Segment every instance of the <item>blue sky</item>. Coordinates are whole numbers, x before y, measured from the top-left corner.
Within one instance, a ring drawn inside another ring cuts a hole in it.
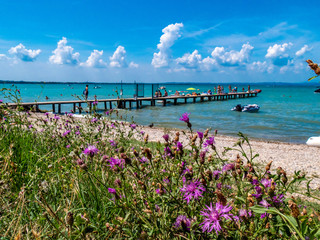
[[[317,1],[210,1],[141,1],[82,1],[0,1],[0,79],[35,81],[69,81],[118,82],[122,80],[126,82],[241,82],[261,82],[265,81],[288,82],[303,82],[313,75],[304,61],[309,58],[317,62],[319,58],[320,32],[316,29],[319,24]]]

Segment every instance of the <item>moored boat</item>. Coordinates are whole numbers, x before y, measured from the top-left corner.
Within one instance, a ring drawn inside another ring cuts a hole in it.
[[[309,146],[313,146],[320,147],[320,136],[314,136],[316,137],[311,137],[307,140],[306,144]]]
[[[234,108],[230,109],[233,111],[246,112],[255,113],[259,111],[260,108],[261,107],[256,104],[248,104],[244,106],[241,106],[241,104],[236,105]]]

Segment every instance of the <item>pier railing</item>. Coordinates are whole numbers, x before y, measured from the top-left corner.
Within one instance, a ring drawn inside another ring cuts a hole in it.
[[[26,109],[32,109],[36,111],[40,111],[40,106],[48,105],[52,107],[52,112],[61,113],[61,105],[72,105],[73,107],[72,111],[81,113],[83,110],[82,104],[87,104],[91,112],[93,104],[102,103],[104,104],[104,110],[115,108],[131,109],[135,107],[140,109],[144,102],[148,102],[150,106],[154,106],[159,105],[165,106],[169,104],[177,105],[178,104],[187,104],[191,99],[193,103],[204,102],[205,100],[210,101],[221,101],[231,99],[245,98],[256,97],[258,93],[256,92],[240,92],[238,93],[232,93],[209,95],[210,94],[198,95],[173,96],[161,97],[151,97],[129,98],[104,99],[88,100],[81,100],[59,101],[33,102],[6,103],[9,107],[13,108],[18,107],[22,107]]]

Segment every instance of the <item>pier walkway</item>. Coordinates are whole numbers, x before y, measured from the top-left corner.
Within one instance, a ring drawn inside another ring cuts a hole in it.
[[[245,98],[256,97],[258,93],[256,92],[241,92],[237,93],[232,93],[213,95],[180,96],[154,97],[149,97],[127,98],[108,99],[86,100],[57,101],[35,102],[13,103],[5,103],[10,107],[14,108],[20,106],[26,109],[32,109],[36,111],[41,111],[39,106],[52,105],[52,112],[61,113],[61,105],[72,105],[72,110],[75,114],[78,111],[80,114],[83,110],[82,104],[87,104],[91,112],[91,110],[94,104],[103,103],[105,110],[114,108],[131,109],[134,107],[139,108],[146,102],[148,102],[148,105],[153,106],[160,105],[165,106],[168,104],[185,104],[191,101],[195,103],[207,101],[221,101],[231,99]]]

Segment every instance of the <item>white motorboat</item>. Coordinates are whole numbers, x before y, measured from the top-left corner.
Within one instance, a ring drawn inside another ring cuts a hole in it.
[[[243,106],[240,105],[242,104],[240,104],[236,105],[234,108],[230,109],[233,111],[246,112],[255,113],[259,111],[260,107],[256,104],[250,104]]]
[[[311,137],[307,140],[306,144],[309,146],[311,146],[320,147],[320,136],[313,136],[315,137]]]

